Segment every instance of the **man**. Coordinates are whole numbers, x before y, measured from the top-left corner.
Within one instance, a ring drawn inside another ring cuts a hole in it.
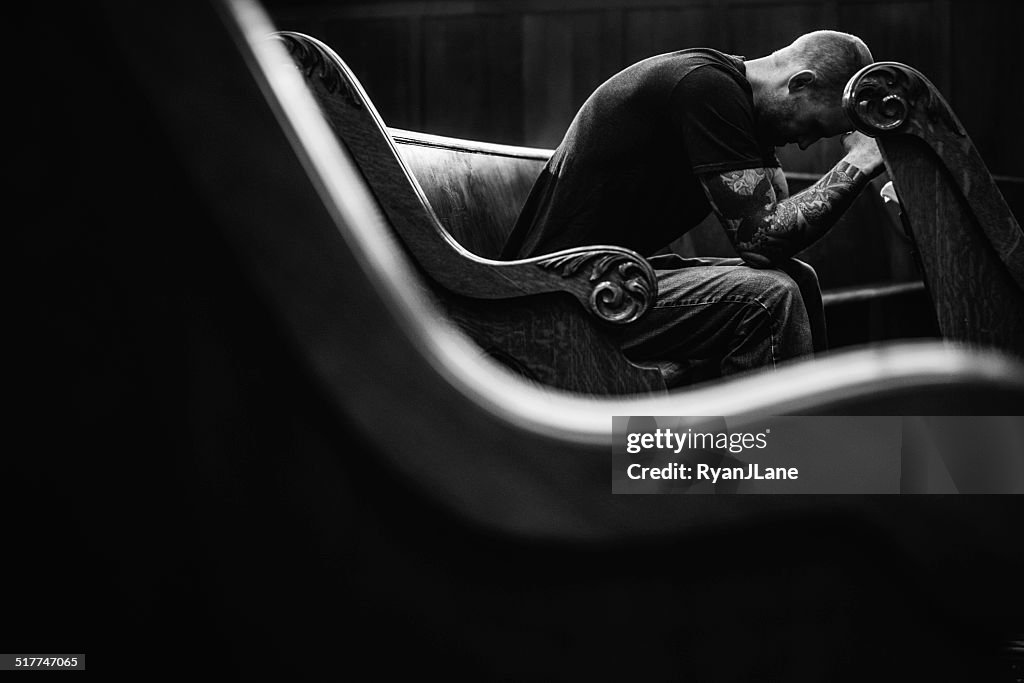
[[[875,141],[856,132],[843,136],[844,158],[811,188],[791,197],[773,148],[794,142],[804,149],[820,138],[838,135],[852,128],[841,107],[842,90],[852,74],[873,60],[865,44],[853,35],[818,30],[765,57],[748,61],[709,49],[693,49],[651,57],[623,70],[601,85],[583,105],[535,185],[503,250],[503,258],[520,258],[585,244],[612,244],[631,248],[649,257],[715,211],[740,259],[684,259],[672,254],[649,258],[659,280],[659,297],[652,311],[622,333],[623,350],[637,362],[657,362],[671,386],[775,364],[824,348],[824,315],[815,271],[791,257],[824,234],[883,165]]]

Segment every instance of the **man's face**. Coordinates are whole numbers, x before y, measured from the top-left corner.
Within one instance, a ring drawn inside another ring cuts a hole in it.
[[[807,89],[794,92],[777,93],[762,102],[758,114],[758,129],[763,138],[777,147],[792,143],[798,144],[804,150],[819,139],[839,135],[852,127],[838,103],[833,105],[812,95]]]

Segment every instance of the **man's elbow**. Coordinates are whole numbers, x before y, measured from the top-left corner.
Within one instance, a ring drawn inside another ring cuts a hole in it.
[[[785,231],[779,230],[778,219],[774,212],[766,211],[749,217],[740,223],[734,233],[729,235],[738,255],[749,266],[763,269],[772,268],[785,262],[795,252],[793,240]]]
[[[776,264],[783,259],[776,258],[764,253],[746,250],[742,250],[738,252],[740,258],[748,265],[755,268],[759,268],[763,269],[775,267]]]
[[[792,258],[799,249],[799,245],[791,239],[769,233],[760,235],[755,239],[736,245],[738,254],[745,263],[756,268],[768,268],[779,267]]]

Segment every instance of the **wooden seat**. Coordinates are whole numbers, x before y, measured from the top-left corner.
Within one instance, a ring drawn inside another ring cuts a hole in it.
[[[963,126],[933,84],[917,70],[897,62],[879,62],[864,68],[850,80],[843,99],[847,113],[860,130],[877,138],[917,252],[942,333],[948,338],[983,346],[994,346],[1024,357],[1024,234]]]
[[[619,353],[612,328],[640,317],[657,292],[646,261],[628,250],[602,246],[584,247],[513,263],[495,261],[532,186],[552,151],[479,142],[386,128],[357,81],[338,55],[322,42],[300,33],[282,32],[277,34],[301,69],[337,135],[355,157],[397,234],[424,272],[450,317],[475,339],[484,352],[540,383],[587,393],[639,393],[664,389],[657,371],[636,366]],[[933,334],[932,314],[916,282],[909,256],[899,259],[899,248],[878,241],[893,231],[880,224],[890,219],[877,193],[867,192],[845,221],[867,223],[872,229],[857,228],[855,241],[810,252],[808,258],[825,280],[842,284],[824,292],[832,347]],[[674,245],[682,255],[734,256],[713,216]],[[589,317],[564,297],[556,292],[569,291],[592,313]],[[864,266],[849,274],[850,249],[861,255]],[[798,173],[791,180],[795,188],[809,181]],[[607,311],[593,305],[603,299],[614,305]]]

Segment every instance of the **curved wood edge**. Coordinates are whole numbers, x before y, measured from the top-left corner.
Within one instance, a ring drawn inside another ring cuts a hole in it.
[[[393,226],[410,252],[431,278],[450,292],[474,298],[503,299],[560,291],[571,293],[597,320],[614,324],[627,324],[640,318],[649,310],[657,296],[657,281],[652,267],[637,253],[620,247],[601,245],[581,247],[517,261],[497,261],[479,257],[465,249],[444,229],[418,183],[402,159],[389,132],[354,74],[337,54],[324,43],[305,34],[283,31],[270,34],[282,43],[313,88],[335,132],[351,152]]]
[[[436,135],[396,128],[387,128],[396,144],[428,147],[460,152],[464,152],[533,160],[546,162],[553,153],[553,149],[527,147],[501,144],[467,139]]]
[[[839,305],[854,302],[872,301],[892,297],[920,294],[925,294],[926,290],[925,285],[922,281],[909,281],[892,283],[882,282],[861,286],[846,287],[832,290],[823,293],[823,303],[826,307]]]
[[[862,132],[878,139],[883,148],[886,139],[898,135],[909,135],[920,139],[929,146],[948,172],[975,216],[984,217],[978,223],[1019,288],[1024,289],[1024,233],[1005,201],[995,182],[962,125],[935,86],[919,71],[899,62],[878,62],[865,67],[852,77],[844,91],[843,106],[855,127]],[[978,182],[971,179],[984,177],[989,182]]]

